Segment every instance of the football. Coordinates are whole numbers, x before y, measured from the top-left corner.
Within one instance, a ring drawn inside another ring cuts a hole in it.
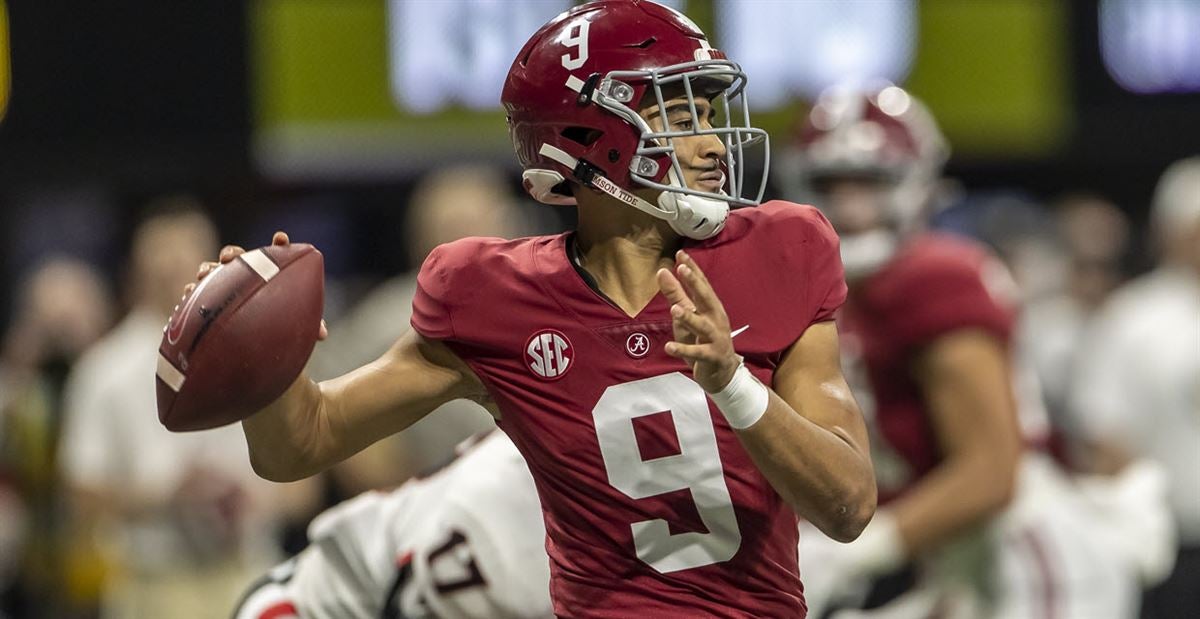
[[[253,249],[216,268],[177,306],[163,332],[157,361],[156,382],[159,421],[171,431],[181,432],[219,427],[245,418],[278,398],[295,380],[307,362],[317,340],[323,308],[323,255],[310,244],[294,244]]]

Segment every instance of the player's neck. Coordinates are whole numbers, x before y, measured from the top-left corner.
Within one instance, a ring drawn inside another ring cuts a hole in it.
[[[601,292],[631,316],[636,315],[659,293],[655,274],[659,268],[671,268],[674,263],[673,257],[683,240],[671,230],[669,224],[623,205],[581,205],[579,211],[579,226],[575,236],[577,264],[590,274]]]

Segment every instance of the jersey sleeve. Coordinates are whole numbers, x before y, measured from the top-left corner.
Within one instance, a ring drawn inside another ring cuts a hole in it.
[[[811,323],[830,320],[846,300],[848,290],[844,275],[844,269],[840,256],[840,246],[838,237],[832,226],[825,216],[818,209],[812,209],[811,223],[808,227],[809,264],[808,275],[810,300],[808,304],[812,309]]]
[[[749,317],[759,338],[765,338],[767,349],[779,352],[787,349],[802,336],[812,324],[830,319],[845,300],[847,292],[837,235],[827,219],[815,207],[782,201],[772,201],[751,209],[745,209],[744,219],[750,223],[747,230],[737,231],[745,241],[732,259],[755,265],[755,269],[737,282],[740,295],[753,300]]]
[[[436,247],[425,260],[418,273],[416,290],[413,297],[410,324],[421,335],[432,340],[447,340],[456,337],[452,318],[453,306],[451,278],[457,265],[455,263],[459,251],[455,251],[454,245],[448,244]]]
[[[918,347],[928,344],[938,337],[959,329],[981,329],[1006,342],[1011,338],[1015,321],[1015,299],[1009,300],[1005,282],[1011,280],[1002,264],[992,257],[965,254],[927,259],[922,267],[913,269],[897,284],[898,294],[894,295],[893,307],[888,310],[897,338],[907,347]]]

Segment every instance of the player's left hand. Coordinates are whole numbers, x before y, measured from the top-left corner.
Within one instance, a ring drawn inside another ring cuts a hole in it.
[[[727,386],[741,362],[733,347],[729,320],[721,303],[703,272],[690,256],[681,250],[676,255],[675,271],[660,269],[657,274],[660,290],[672,304],[671,311],[674,335],[674,341],[666,343],[665,350],[668,355],[684,360],[692,367],[694,380],[709,393],[715,393]]]

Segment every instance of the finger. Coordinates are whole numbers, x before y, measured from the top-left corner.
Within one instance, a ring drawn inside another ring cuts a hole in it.
[[[216,262],[206,261],[201,263],[197,273],[196,280],[201,280],[214,270],[214,269],[220,265]]]
[[[699,311],[705,312],[710,309],[709,305],[699,298],[693,286],[689,283],[687,274],[691,274],[686,265],[678,264],[676,267],[676,278],[679,282],[685,294],[693,301],[693,305]]]
[[[184,288],[183,294],[184,298],[185,298],[191,294],[197,286],[196,283],[188,283]]]
[[[671,307],[671,314],[673,318],[673,327],[677,330],[685,330],[705,341],[713,342],[722,336],[719,329],[708,319],[704,315],[694,311],[689,311],[677,304]]]
[[[681,250],[676,255],[677,263],[682,282],[686,290],[690,293],[692,298],[703,311],[720,306],[720,302],[705,275],[690,255]]]
[[[676,306],[688,311],[695,311],[695,307],[684,291],[681,284],[669,270],[664,268],[657,272],[659,286],[665,297]],[[673,321],[673,338],[678,341],[688,341],[692,334]]]
[[[326,322],[323,318],[320,323],[318,335],[318,341],[325,340],[328,336],[328,330]]]
[[[673,304],[677,304],[682,306],[686,309],[694,309],[695,305],[688,296],[681,283],[670,270],[664,268],[657,271],[657,278],[660,289],[666,298]]]
[[[665,344],[665,352],[670,356],[684,360],[690,363],[704,362],[715,363],[719,362],[722,358],[713,345],[708,343],[694,344],[686,344],[672,341]]]
[[[276,231],[272,238],[272,245],[284,246],[288,245],[290,241],[289,237],[286,232],[280,231]]]
[[[227,245],[220,250],[219,257],[219,262],[223,264],[229,262],[241,254],[246,253],[243,247],[232,245]]]

